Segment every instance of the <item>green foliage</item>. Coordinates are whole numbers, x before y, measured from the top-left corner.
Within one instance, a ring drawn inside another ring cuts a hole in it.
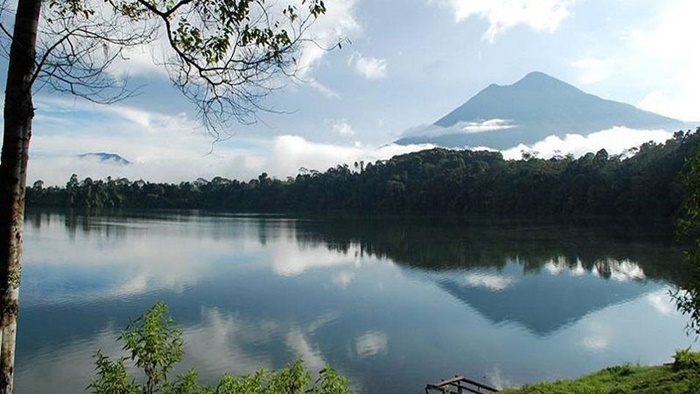
[[[329,366],[327,366],[322,371],[314,386],[313,386],[309,392],[313,394],[325,394],[329,393],[342,394],[350,394],[351,390],[348,388],[349,380],[339,374],[336,370]]]
[[[270,376],[269,388],[272,392],[283,393],[295,393],[299,392],[311,382],[311,376],[304,366],[301,360],[297,359],[293,364],[277,373]]]
[[[175,364],[183,359],[183,344],[181,331],[169,315],[165,303],[159,302],[139,318],[129,323],[118,339],[124,343],[123,350],[129,353],[131,362],[144,373],[146,383],[140,384],[128,373],[125,363],[130,360],[123,356],[113,362],[99,350],[95,354],[96,375],[88,387],[94,394],[222,394],[350,394],[349,381],[328,365],[320,371],[319,376],[311,386],[311,374],[300,359],[277,372],[272,372],[262,369],[250,374],[238,376],[225,374],[214,387],[199,384],[196,370],[192,369],[171,379],[170,374]]]
[[[247,182],[217,177],[209,181],[204,179],[176,184],[161,184],[123,179],[96,180],[71,178],[65,188],[27,188],[27,205],[34,205],[85,208],[108,208],[113,207],[207,209],[225,210],[235,212],[294,212],[327,211],[440,215],[449,214],[522,216],[554,215],[650,218],[672,222],[680,209],[683,199],[683,184],[677,174],[683,169],[686,157],[694,153],[700,141],[700,133],[680,132],[663,144],[647,143],[623,156],[610,155],[604,150],[575,159],[569,156],[550,159],[504,160],[499,152],[435,149],[396,156],[389,160],[332,167],[324,172],[301,170],[297,176],[283,181],[264,174]]]
[[[696,353],[690,351],[690,348],[676,350],[674,357],[674,361],[673,366],[676,371],[687,369],[692,369],[696,370],[700,369],[700,354]]]
[[[634,368],[633,366],[629,364],[625,364],[625,365],[606,368],[607,369],[603,370],[613,375],[622,377],[630,375],[634,373]]]
[[[687,332],[700,335],[700,148],[697,148],[687,159],[682,177],[685,194],[681,216],[678,224],[680,235],[689,243],[685,253],[689,263],[689,273],[681,285],[672,295],[676,302],[677,309],[690,317],[687,326]]]
[[[161,380],[167,380],[167,376],[174,365],[182,360],[183,354],[183,344],[181,332],[171,317],[166,317],[168,310],[164,303],[158,302],[149,311],[135,321],[130,322],[119,338],[124,344],[122,349],[129,352],[131,359],[138,368],[143,370],[147,377],[146,392],[151,393]]]
[[[566,380],[528,385],[518,389],[503,390],[503,394],[589,394],[593,393],[610,394],[654,394],[658,393],[681,394],[695,394],[700,386],[700,371],[696,369],[685,369],[677,370],[668,366],[647,367],[628,365],[623,365],[604,369],[590,375],[574,380]],[[693,357],[699,357],[695,353]]]
[[[106,355],[105,357],[99,349],[94,356],[98,377],[92,379],[88,387],[94,394],[134,394],[141,393],[141,388],[129,374],[126,369],[124,363],[126,359],[122,357],[112,362]]]
[[[679,221],[679,226],[682,234],[686,237],[694,242],[695,246],[700,247],[700,148],[697,148],[687,157],[684,170],[682,174],[682,180],[685,191],[685,196],[683,206],[683,215]]]

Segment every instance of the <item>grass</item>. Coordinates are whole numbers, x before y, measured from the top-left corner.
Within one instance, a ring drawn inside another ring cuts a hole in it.
[[[674,357],[676,361],[671,365],[646,367],[630,365],[619,366],[608,368],[575,380],[564,380],[553,382],[528,385],[521,388],[501,391],[506,394],[625,394],[629,393],[642,394],[660,393],[679,394],[700,394],[700,353],[695,353],[688,350],[679,350]]]

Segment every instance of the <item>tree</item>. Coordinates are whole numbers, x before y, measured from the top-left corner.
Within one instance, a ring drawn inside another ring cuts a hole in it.
[[[700,148],[696,148],[695,152],[687,159],[685,171],[682,175],[685,191],[685,195],[682,216],[678,223],[681,236],[688,241],[686,256],[689,266],[689,272],[681,286],[672,295],[676,302],[677,309],[685,314],[689,315],[689,321],[686,328],[688,332],[700,335]]]
[[[259,100],[277,86],[276,75],[293,76],[296,69],[296,55],[304,42],[308,28],[315,19],[326,12],[323,0],[303,0],[299,3],[286,5],[263,0],[18,0],[16,10],[0,9],[5,14],[15,12],[13,31],[0,24],[9,47],[9,60],[5,94],[3,147],[0,159],[0,291],[1,305],[0,394],[12,393],[18,299],[21,271],[22,238],[27,164],[34,112],[33,89],[43,86],[101,103],[110,103],[127,97],[133,92],[107,72],[113,64],[123,58],[122,53],[128,47],[155,42],[161,32],[169,54],[160,61],[177,87],[197,108],[201,121],[216,138],[230,121],[248,122],[260,107]]]

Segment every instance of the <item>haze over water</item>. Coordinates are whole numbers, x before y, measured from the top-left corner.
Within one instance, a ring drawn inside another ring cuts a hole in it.
[[[224,372],[245,373],[262,367],[278,369],[301,355],[313,370],[331,364],[352,380],[355,390],[365,393],[422,392],[424,384],[460,373],[502,387],[543,380],[573,377],[604,367],[626,363],[657,364],[670,361],[674,351],[694,343],[684,332],[685,318],[677,314],[668,296],[669,287],[683,275],[683,256],[667,229],[659,231],[640,227],[462,220],[334,217],[329,218],[181,213],[134,213],[106,216],[30,212],[26,221],[24,270],[18,338],[16,390],[18,394],[39,392],[76,393],[86,388],[94,368],[91,356],[100,347],[106,354],[118,354],[120,346],[115,341],[120,329],[160,299],[166,301],[183,330],[187,353],[181,371],[195,365],[204,381],[212,382]]]

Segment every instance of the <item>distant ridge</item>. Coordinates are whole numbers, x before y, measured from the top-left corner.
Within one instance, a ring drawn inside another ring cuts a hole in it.
[[[531,72],[515,84],[503,86],[492,84],[466,102],[437,121],[423,135],[419,129],[395,142],[400,144],[431,143],[446,147],[484,146],[496,149],[505,149],[522,144],[532,144],[551,135],[563,137],[567,134],[580,134],[584,135],[618,126],[624,126],[636,129],[663,129],[672,131],[689,128],[687,123],[639,109],[631,105],[601,98],[584,92],[569,84],[541,72]]]
[[[86,153],[77,156],[82,159],[91,158],[99,159],[99,161],[104,162],[121,165],[130,165],[131,163],[130,161],[117,154],[104,152],[98,152],[94,153]]]

